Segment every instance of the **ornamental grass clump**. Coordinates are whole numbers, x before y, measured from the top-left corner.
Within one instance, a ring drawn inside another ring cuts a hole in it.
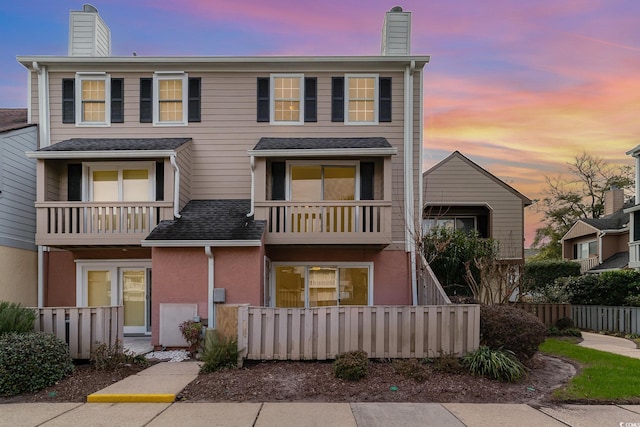
[[[237,368],[240,360],[240,351],[237,344],[237,339],[221,336],[214,330],[206,339],[203,353],[201,359],[203,363],[200,369],[200,373],[208,373],[229,368]]]
[[[511,382],[516,381],[521,378],[526,374],[526,369],[523,364],[519,362],[512,351],[492,349],[486,346],[480,346],[479,349],[466,355],[462,360],[462,365],[468,368],[472,374],[489,378],[501,381]]]
[[[337,355],[333,365],[333,370],[335,377],[351,381],[356,381],[366,377],[368,370],[368,366],[369,362],[367,353],[363,351],[351,351],[343,353]]]

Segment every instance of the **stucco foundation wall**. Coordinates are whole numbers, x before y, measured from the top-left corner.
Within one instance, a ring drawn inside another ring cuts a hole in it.
[[[37,252],[29,250],[0,246],[0,301],[7,301],[33,307],[37,306]]]
[[[275,247],[268,247],[265,254],[274,262],[373,262],[374,266],[373,279],[373,305],[405,305],[412,304],[411,277],[409,254],[400,250],[387,250],[379,251],[367,249],[319,248]]]
[[[207,295],[208,291],[208,259],[203,248],[153,248],[152,253],[152,345],[159,345],[159,304],[164,303],[198,303],[198,316],[204,319],[208,317]],[[226,302],[231,304],[246,303],[253,305],[261,305],[263,298],[263,251],[261,247],[251,247],[249,248],[213,248],[214,266],[214,287],[226,289]]]

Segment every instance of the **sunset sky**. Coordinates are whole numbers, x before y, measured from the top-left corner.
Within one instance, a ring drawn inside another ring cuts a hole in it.
[[[380,53],[380,36],[384,13],[397,4],[412,13],[412,55],[431,55],[424,79],[425,170],[457,150],[534,200],[544,186],[544,176],[561,174],[574,156],[584,150],[616,163],[632,163],[624,153],[640,143],[640,0],[405,0],[397,3],[377,0],[245,0],[241,1],[195,0],[92,0],[111,31],[113,56],[129,56],[135,51],[139,56],[186,55],[376,55]],[[16,55],[67,55],[69,10],[81,10],[83,1],[53,0],[3,1],[0,7],[0,107],[26,107],[26,72],[15,60]],[[530,208],[526,211],[526,247],[530,246],[539,217]]]

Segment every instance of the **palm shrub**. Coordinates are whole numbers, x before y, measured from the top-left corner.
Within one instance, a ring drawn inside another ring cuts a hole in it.
[[[0,395],[9,396],[29,392],[34,392],[54,384],[72,372],[74,367],[69,353],[67,344],[52,334],[37,332],[19,333],[11,332],[0,335]]]
[[[18,303],[14,303],[5,301],[0,301],[0,334],[12,332],[22,333],[34,331],[34,325],[36,317],[36,314],[34,310],[29,308],[23,307]]]
[[[240,355],[240,351],[238,347],[236,338],[232,338],[220,336],[216,331],[212,331],[207,337],[201,359],[203,363],[200,369],[200,373],[208,373],[227,368],[234,368],[238,366]]]
[[[526,369],[522,363],[518,361],[513,352],[505,350],[492,349],[486,346],[480,346],[477,350],[469,353],[463,357],[461,362],[463,366],[467,367],[472,374],[490,378],[501,381],[513,382],[523,377],[526,373]]]

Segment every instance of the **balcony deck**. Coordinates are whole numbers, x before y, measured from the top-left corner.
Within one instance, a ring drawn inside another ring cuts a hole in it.
[[[35,204],[37,212],[37,223],[36,244],[48,246],[102,246],[125,245],[138,245],[161,220],[173,219],[173,203],[169,202],[39,202]]]
[[[271,201],[256,203],[256,219],[266,219],[268,223],[264,243],[277,245],[290,244],[368,244],[387,245],[391,243],[391,201],[368,200],[366,201],[333,201],[311,202]]]

